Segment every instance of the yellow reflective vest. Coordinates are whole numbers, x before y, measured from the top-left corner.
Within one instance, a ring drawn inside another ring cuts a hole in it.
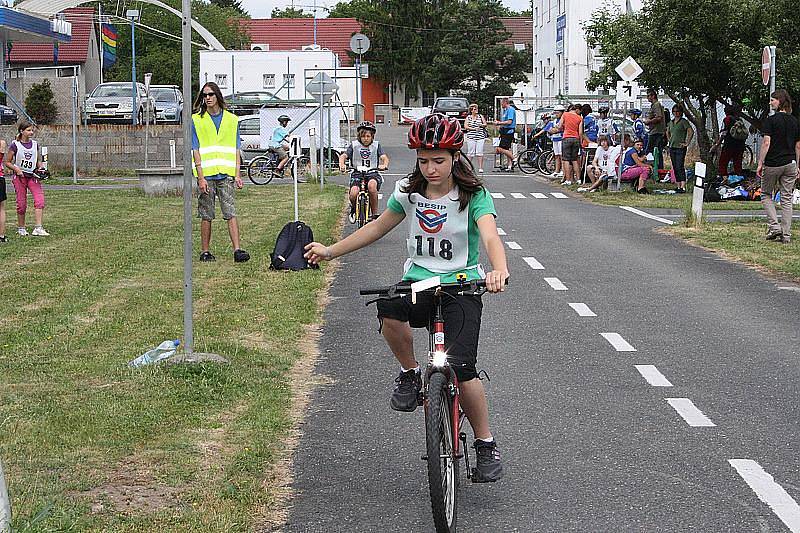
[[[193,114],[192,119],[199,143],[199,151],[204,177],[210,177],[219,174],[224,174],[234,177],[236,173],[236,153],[238,117],[223,109],[223,114],[218,132],[209,113],[199,114]],[[193,171],[195,178],[197,175],[197,169],[193,165]]]

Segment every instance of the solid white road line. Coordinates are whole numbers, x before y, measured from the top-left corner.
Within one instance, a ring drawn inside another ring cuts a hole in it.
[[[728,461],[733,466],[762,502],[766,503],[788,528],[792,533],[800,533],[800,505],[784,490],[782,486],[775,482],[773,476],[767,473],[756,461],[745,459],[732,459]]]
[[[512,192],[511,195],[513,198],[518,199],[523,199],[527,197],[524,194],[515,192]]]
[[[622,209],[646,218],[654,220],[666,224],[671,225],[675,222],[664,218],[653,215],[629,206],[618,206]]]
[[[712,427],[716,426],[705,414],[696,407],[690,399],[686,398],[667,398],[665,399],[687,423],[689,425],[693,427]]]
[[[506,236],[507,234],[502,228],[498,227],[497,230],[499,236]]]
[[[495,193],[490,193],[492,198],[497,199],[504,199],[505,197],[506,196],[502,193],[494,192]]]
[[[580,317],[596,317],[597,315],[584,303],[570,303],[568,304]]]
[[[672,383],[653,365],[635,365],[635,367],[646,381],[652,386],[661,387],[673,387]]]
[[[611,332],[605,333],[600,333],[617,351],[622,352],[633,352],[637,350],[623,338],[619,333]]]
[[[565,199],[569,197],[563,193],[559,192],[555,192],[550,194],[555,198],[560,199]]]
[[[533,257],[523,257],[523,259],[530,267],[531,268],[535,270],[543,270],[545,269],[543,265]]]
[[[509,249],[515,250],[519,250],[523,248],[516,242],[514,241],[507,241],[506,244],[508,245]]]
[[[532,192],[531,195],[533,198],[540,199],[547,199],[548,197],[546,194],[537,192]]]
[[[557,278],[555,277],[544,277],[544,281],[548,283],[554,290],[559,291],[565,291],[569,289]]]

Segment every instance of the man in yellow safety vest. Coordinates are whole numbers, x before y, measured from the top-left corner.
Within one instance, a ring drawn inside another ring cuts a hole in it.
[[[210,252],[211,222],[215,217],[215,198],[219,198],[223,219],[227,221],[229,233],[233,247],[234,262],[247,262],[250,258],[249,254],[240,247],[239,229],[236,217],[234,201],[234,188],[242,189],[243,184],[240,174],[240,141],[238,117],[225,109],[225,103],[219,87],[213,82],[208,82],[202,88],[194,104],[194,109],[200,111],[192,115],[192,151],[194,163],[193,172],[197,180],[199,190],[198,205],[198,215],[201,220],[201,253],[199,259],[203,262],[214,261],[216,257]]]

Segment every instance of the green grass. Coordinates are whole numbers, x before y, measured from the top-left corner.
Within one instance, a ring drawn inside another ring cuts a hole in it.
[[[691,242],[722,253],[729,257],[767,270],[782,277],[787,277],[800,282],[800,243],[795,240],[788,245],[765,241],[766,226],[763,221],[739,221],[741,222],[706,223],[699,229],[675,226],[664,229]],[[800,233],[800,224],[794,223],[793,234],[797,237]]]
[[[662,208],[684,210],[692,203],[691,187],[686,194],[656,194],[651,192],[656,189],[674,189],[675,185],[648,182],[647,186],[652,194],[644,195],[636,193],[627,185],[623,185],[623,190],[619,192],[600,191],[593,193],[578,193],[588,200],[597,203],[607,205],[624,205],[642,208]],[[704,210],[758,210],[763,209],[759,201],[735,201],[727,200],[720,202],[704,203]],[[574,185],[565,187],[575,192],[578,187]]]
[[[163,340],[182,337],[182,202],[180,198],[146,198],[137,191],[48,191],[45,225],[53,236],[45,239],[15,237],[0,247],[0,283],[5,289],[0,305],[0,451],[12,500],[15,530],[45,531],[248,531],[276,496],[266,476],[290,424],[291,393],[288,372],[302,355],[299,343],[320,313],[317,299],[325,284],[323,271],[269,272],[269,258],[278,230],[292,217],[291,188],[248,187],[236,196],[244,247],[254,256],[249,263],[236,265],[222,218],[215,220],[212,247],[218,262],[194,265],[195,350],[218,353],[230,359],[230,366],[153,366],[131,371],[125,363]],[[328,187],[324,192],[307,184],[301,188],[301,218],[313,227],[317,239],[328,243],[335,235],[342,205],[342,188]],[[145,496],[125,507],[133,492]],[[32,519],[43,510],[43,517],[31,525]]]

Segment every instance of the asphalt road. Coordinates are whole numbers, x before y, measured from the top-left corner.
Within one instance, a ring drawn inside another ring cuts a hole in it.
[[[800,291],[784,283],[771,281],[752,271],[653,231],[663,224],[620,209],[552,196],[558,190],[523,175],[488,174],[485,181],[495,200],[511,271],[511,283],[506,294],[485,297],[479,364],[492,378],[487,385],[493,429],[505,460],[506,478],[493,485],[461,484],[458,530],[466,532],[656,532],[755,532],[800,531],[799,408]],[[424,466],[424,431],[422,409],[412,414],[390,411],[388,399],[398,367],[377,330],[374,307],[365,307],[358,287],[390,284],[399,279],[405,254],[404,234],[398,229],[372,246],[342,258],[325,317],[317,374],[330,378],[330,384],[315,389],[294,460],[294,495],[285,532],[433,532]],[[395,146],[388,146],[394,170],[411,168],[412,156],[387,132],[379,132]],[[395,176],[389,176],[383,190],[390,193]],[[418,347],[425,349],[425,337],[420,331]]]

